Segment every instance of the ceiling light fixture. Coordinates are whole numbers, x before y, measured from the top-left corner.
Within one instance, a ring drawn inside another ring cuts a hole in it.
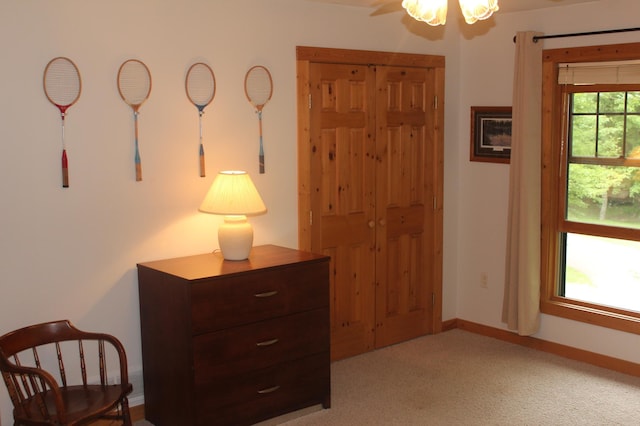
[[[419,21],[423,21],[432,26],[443,25],[446,23],[447,8],[447,0],[403,0],[402,5],[410,16]],[[493,13],[499,10],[498,0],[459,0],[460,7],[466,22],[470,24],[489,18]]]

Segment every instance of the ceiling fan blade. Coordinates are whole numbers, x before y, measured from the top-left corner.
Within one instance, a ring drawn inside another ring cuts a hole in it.
[[[398,12],[403,10],[401,3],[401,0],[377,0],[370,5],[377,8],[372,12],[371,12],[370,16],[375,16],[392,13]]]

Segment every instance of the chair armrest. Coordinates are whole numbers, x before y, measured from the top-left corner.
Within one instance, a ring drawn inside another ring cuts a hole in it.
[[[51,393],[53,393],[58,419],[62,422],[66,422],[66,411],[64,406],[59,384],[51,374],[44,370],[33,367],[22,366],[14,364],[10,362],[3,362],[3,375],[6,382],[11,381],[13,386],[24,387],[23,380],[27,381],[29,386],[33,394],[33,386],[40,387],[43,381]],[[21,406],[19,397],[13,387],[7,383],[10,398],[13,400],[15,408]]]

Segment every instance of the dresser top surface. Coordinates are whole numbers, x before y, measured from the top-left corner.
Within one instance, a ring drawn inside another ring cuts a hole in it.
[[[225,260],[219,251],[203,254],[139,263],[137,268],[147,268],[167,273],[188,280],[194,280],[243,273],[266,268],[270,268],[305,262],[321,261],[328,258],[325,256],[273,245],[263,245],[252,248],[249,259],[240,261],[233,261]]]

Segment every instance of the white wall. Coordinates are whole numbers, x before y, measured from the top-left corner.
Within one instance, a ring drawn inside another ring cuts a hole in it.
[[[461,46],[461,81],[458,119],[461,129],[458,154],[458,190],[456,194],[459,210],[457,260],[460,270],[457,285],[457,317],[499,328],[506,328],[501,319],[504,279],[504,256],[506,248],[506,217],[509,169],[507,165],[470,162],[468,158],[469,134],[469,107],[480,105],[511,105],[515,45],[512,38],[517,31],[538,31],[548,34],[560,34],[637,27],[637,17],[640,13],[640,3],[635,0],[603,0],[590,3],[519,13],[497,14],[493,21],[476,24],[487,32],[482,37],[464,37]],[[635,362],[640,362],[640,336],[611,330],[550,316],[543,315],[540,333],[535,337]],[[640,41],[640,31],[620,34],[551,39],[544,40],[544,48],[553,48],[635,42]],[[480,277],[482,272],[488,273],[489,281],[488,289],[480,288]]]
[[[3,57],[0,86],[3,101],[0,105],[0,203],[0,334],[32,323],[67,318],[83,329],[104,331],[118,336],[126,347],[131,375],[140,375],[141,361],[136,266],[139,262],[215,250],[218,218],[196,211],[217,170],[239,168],[249,170],[270,212],[253,220],[256,242],[297,247],[297,229],[295,45],[301,45],[447,55],[447,94],[454,100],[458,97],[457,35],[455,25],[433,32],[400,13],[371,17],[369,9],[320,4],[298,0],[192,0],[170,1],[144,0],[69,0],[52,2],[44,0],[7,0],[0,3],[0,51]],[[66,122],[67,149],[70,163],[70,188],[61,189],[59,112],[44,97],[41,75],[49,59],[64,55],[75,61],[83,77],[83,91],[78,103],[69,110]],[[131,110],[120,99],[115,82],[119,65],[128,58],[142,59],[152,71],[153,89],[140,114],[140,145],[144,181],[136,183],[133,162],[133,130]],[[197,156],[198,139],[197,112],[184,95],[184,77],[189,65],[199,60],[209,63],[216,74],[217,94],[204,116],[204,134],[208,176],[199,178]],[[257,174],[257,118],[244,97],[242,85],[245,72],[254,64],[267,65],[273,74],[275,89],[273,99],[263,110],[267,174]],[[455,318],[455,250],[449,248],[446,254],[445,316]],[[456,101],[447,105],[447,158],[456,158]],[[3,385],[0,391],[0,423],[11,424],[10,402]],[[448,167],[448,194],[454,194],[455,163]],[[455,214],[446,219],[447,235],[455,234]]]

